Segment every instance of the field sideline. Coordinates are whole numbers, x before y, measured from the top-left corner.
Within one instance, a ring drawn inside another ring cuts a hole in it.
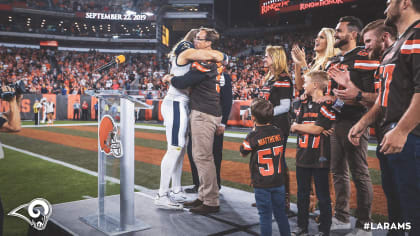
[[[12,134],[0,134],[0,139],[4,144],[51,158],[55,162],[41,160],[29,155],[5,148],[6,159],[0,161],[0,169],[3,173],[0,178],[1,195],[6,213],[18,205],[28,202],[36,197],[43,197],[49,200],[52,204],[83,199],[83,196],[96,197],[97,186],[95,174],[97,170],[97,132],[96,127],[85,123],[80,123],[76,126],[72,125],[73,122],[57,122],[54,127],[24,127],[20,133]],[[136,152],[135,175],[135,184],[139,186],[138,190],[142,191],[140,186],[150,189],[158,189],[160,170],[159,165],[166,148],[165,136],[161,126],[141,124],[136,131],[135,148]],[[252,192],[249,179],[248,160],[240,157],[237,150],[243,138],[234,138],[246,134],[236,132],[225,135],[222,169],[222,184],[228,186]],[[380,174],[378,162],[373,151],[369,151],[368,161],[374,187],[374,202],[372,208],[376,221],[385,221],[386,208],[385,199],[380,184]],[[13,217],[6,217],[5,228],[5,235],[23,235],[22,226],[26,233],[27,225],[22,221]],[[286,156],[288,165],[291,170],[292,194],[296,194],[295,164],[294,155],[296,146],[289,142]],[[183,186],[192,184],[188,158],[184,158]],[[353,195],[350,207],[355,208],[355,199]],[[23,122],[25,126],[29,126],[31,122]],[[74,169],[81,168],[89,173]],[[41,185],[39,189],[35,185]],[[114,175],[119,176],[117,171]],[[354,184],[352,188],[354,193]]]

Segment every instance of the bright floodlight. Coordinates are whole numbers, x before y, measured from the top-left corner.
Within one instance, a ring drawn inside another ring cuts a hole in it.
[[[124,13],[127,15],[136,15],[137,13],[133,11],[129,10],[128,10]]]

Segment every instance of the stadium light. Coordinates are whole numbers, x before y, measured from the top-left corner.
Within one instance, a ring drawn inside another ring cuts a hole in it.
[[[135,11],[127,10],[125,13],[125,15],[136,15],[137,13]]]

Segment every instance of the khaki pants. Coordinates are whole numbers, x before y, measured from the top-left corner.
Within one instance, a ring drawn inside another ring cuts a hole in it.
[[[216,171],[213,153],[213,145],[215,132],[217,127],[221,121],[221,117],[218,117],[194,110],[192,110],[190,117],[191,126],[192,146],[193,158],[198,170],[200,185],[198,191],[198,199],[202,201],[205,205],[212,206],[219,206],[219,190],[217,182]]]
[[[341,221],[345,222],[349,222],[350,212],[349,206],[350,194],[350,177],[349,168],[357,191],[356,193],[357,199],[356,219],[357,217],[356,227],[363,227],[363,224],[371,221],[371,206],[373,195],[372,184],[369,172],[367,160],[368,135],[367,131],[360,139],[360,146],[353,146],[348,139],[348,133],[354,122],[350,121],[343,120],[335,122],[334,126],[335,130],[331,138],[331,171],[333,175],[336,200],[335,211],[335,217]]]

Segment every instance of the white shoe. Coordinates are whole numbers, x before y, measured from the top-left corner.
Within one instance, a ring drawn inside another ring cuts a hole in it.
[[[167,195],[161,196],[158,194],[157,194],[154,200],[154,204],[157,206],[158,206],[169,209],[183,209],[183,205],[170,199],[171,198]]]
[[[358,228],[354,228],[351,232],[345,235],[346,236],[372,236],[372,232],[370,231],[366,231],[362,229]]]
[[[331,230],[336,230],[351,229],[351,224],[350,222],[348,223],[343,222],[334,217],[332,218],[332,222],[330,230],[333,231]]]
[[[183,203],[187,201],[187,198],[184,192],[183,191],[177,192],[179,193],[174,193],[172,190],[169,194],[169,196],[171,200],[179,203]]]

